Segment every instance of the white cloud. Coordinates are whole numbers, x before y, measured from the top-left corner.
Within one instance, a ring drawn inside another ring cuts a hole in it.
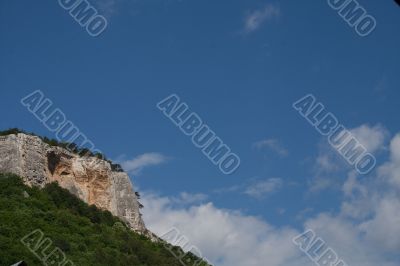
[[[269,4],[265,7],[265,8],[249,12],[245,19],[244,32],[249,33],[257,30],[265,21],[273,19],[279,17],[281,13],[279,7],[275,5]]]
[[[186,236],[190,243],[198,248],[207,259],[215,265],[224,266],[254,266],[267,265],[271,266],[286,265],[290,266],[309,265],[309,261],[303,258],[304,264],[298,264],[297,260],[301,255],[297,248],[292,244],[291,239],[298,233],[295,229],[286,228],[278,229],[255,217],[245,215],[237,211],[226,210],[217,208],[211,203],[203,204],[186,208],[176,208],[170,198],[160,197],[153,195],[148,195],[142,199],[144,205],[143,214],[147,227],[158,235],[162,235],[169,231],[173,227],[177,228],[182,234]]]
[[[249,181],[244,183],[245,184],[235,185],[231,186],[214,190],[213,192],[219,194],[229,193],[244,194],[254,198],[261,199],[281,189],[284,183],[283,179],[279,178],[273,178],[263,179],[253,178]]]
[[[351,171],[348,175],[348,177],[346,181],[343,185],[342,190],[345,196],[349,198],[354,198],[355,194],[363,197],[367,197],[368,192],[367,188],[358,182],[357,177],[357,172],[353,171]]]
[[[146,153],[129,160],[123,160],[125,161],[118,160],[125,171],[126,171],[134,175],[139,175],[141,172],[145,167],[154,166],[167,162],[170,158],[160,153],[151,152],[153,153],[151,153]]]
[[[384,246],[387,250],[392,251],[396,251],[400,250],[400,201],[398,197],[392,196],[384,196],[379,202],[377,206],[374,214],[375,216],[370,220],[360,225],[360,229],[366,234],[366,237],[370,242],[377,243]]]
[[[275,152],[279,155],[283,157],[288,155],[289,153],[287,149],[283,147],[281,143],[276,139],[268,139],[260,141],[259,141],[253,144],[253,148],[254,147],[258,149],[262,149],[266,148],[271,150]]]
[[[400,134],[397,134],[392,140],[390,144],[390,161],[386,163],[379,168],[380,177],[396,187],[399,191],[400,189]]]
[[[206,201],[208,199],[208,195],[202,193],[190,194],[192,193],[182,192],[179,195],[179,197],[175,197],[170,200],[176,204],[183,205],[187,205],[199,203]]]
[[[397,134],[393,139],[390,144],[390,148],[391,156],[392,161],[396,163],[400,163],[400,134]]]
[[[311,192],[318,192],[330,188],[338,188],[340,187],[338,182],[342,182],[343,171],[347,171],[353,168],[338,152],[337,150],[333,148],[325,140],[319,147],[318,154],[313,169],[314,177],[309,182]],[[369,153],[375,154],[382,150],[385,150],[384,145],[388,135],[388,133],[386,129],[380,125],[370,126],[365,124],[349,130],[355,138],[366,148]]]
[[[309,190],[310,192],[315,193],[320,192],[326,189],[334,187],[339,189],[339,186],[334,186],[337,181],[335,177],[339,171],[347,167],[339,156],[335,150],[334,150],[325,142],[321,142],[318,148],[318,154],[316,158],[313,166],[312,171],[313,176],[308,180]]]
[[[334,249],[338,256],[345,261],[347,265],[356,266],[393,266],[398,265],[398,259],[389,257],[386,249],[374,241],[370,241],[364,236],[365,232],[362,231],[358,223],[354,223],[350,220],[338,215],[333,215],[325,213],[321,213],[313,219],[309,219],[305,224],[305,228],[312,228],[316,233],[320,237],[326,242],[326,245]]]
[[[292,243],[292,238],[301,232],[289,226],[277,228],[257,217],[246,215],[240,212],[218,208],[211,203],[200,204],[187,207],[176,207],[172,199],[153,195],[147,195],[141,199],[145,207],[143,211],[147,227],[158,235],[163,235],[175,227],[186,237],[190,244],[196,247],[207,260],[217,266],[257,266],[261,265],[276,266],[307,266],[312,264],[308,257],[300,252],[298,248]],[[322,213],[313,218],[308,218],[304,225],[304,229],[312,229],[325,241],[326,245],[332,247],[337,253],[348,265],[361,266],[397,266],[399,262],[387,255],[390,251],[396,255],[399,242],[399,220],[392,217],[399,216],[400,207],[398,202],[383,209],[383,213],[366,223],[355,223],[341,214],[335,215],[326,213]]]
[[[329,154],[324,154],[322,153],[317,157],[316,162],[317,167],[322,171],[330,172],[338,170],[339,166],[334,162]]]
[[[388,134],[385,128],[384,129],[381,125],[377,125],[372,127],[368,125],[362,125],[359,127],[355,128],[351,130],[351,132],[357,139],[367,150],[368,152],[373,153],[378,151],[383,148],[384,140],[385,142],[386,137]]]
[[[199,248],[205,257],[218,266],[257,266],[261,265],[276,266],[304,266],[313,264],[308,257],[301,253],[292,243],[291,238],[301,232],[290,226],[276,227],[259,218],[236,211],[217,208],[213,203],[205,203],[188,206],[177,206],[173,198],[161,197],[154,195],[147,195],[142,199],[145,206],[144,217],[148,227],[156,233],[161,235],[166,232],[172,227],[176,227],[188,238],[191,243]],[[400,134],[393,138],[390,147],[391,156],[389,161],[376,171],[376,175],[360,178],[352,168],[347,174],[347,180],[342,187],[343,199],[340,210],[336,212],[311,214],[309,210],[302,212],[304,223],[302,231],[306,229],[313,229],[325,241],[327,246],[332,247],[341,259],[351,266],[398,266],[400,261],[400,237],[400,194],[397,187],[393,186],[394,171],[398,171],[397,167],[400,163]]]
[[[283,180],[280,178],[269,178],[271,179],[263,180],[259,181],[249,186],[245,189],[244,193],[252,197],[258,198],[262,198],[265,196],[275,192],[281,188],[283,184]]]

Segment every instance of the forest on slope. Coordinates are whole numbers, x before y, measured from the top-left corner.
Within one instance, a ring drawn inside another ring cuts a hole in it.
[[[24,261],[29,265],[43,265],[43,255],[41,259],[31,251],[25,243],[33,240],[35,236],[31,233],[39,230],[43,233],[45,238],[49,238],[53,244],[49,249],[36,252],[47,254],[51,253],[55,248],[59,248],[72,263],[64,266],[77,265],[105,265],[160,266],[181,266],[183,261],[186,266],[207,266],[208,264],[191,253],[185,253],[178,247],[174,247],[164,242],[154,243],[147,238],[128,229],[124,222],[107,211],[100,210],[94,205],[90,206],[76,197],[67,190],[62,188],[56,183],[47,184],[43,189],[24,185],[21,178],[12,174],[0,174],[0,266],[9,266],[19,261]],[[180,254],[181,262],[174,254]],[[51,261],[47,261],[47,265],[55,265]]]

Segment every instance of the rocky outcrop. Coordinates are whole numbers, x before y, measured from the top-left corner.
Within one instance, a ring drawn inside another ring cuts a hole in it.
[[[42,187],[46,184],[52,182],[57,181],[61,187],[65,188],[87,203],[95,205],[101,209],[108,210],[114,215],[119,217],[126,222],[134,231],[153,237],[153,235],[146,229],[139,210],[139,203],[131,182],[128,175],[124,172],[113,169],[112,165],[107,161],[99,159],[95,157],[82,157],[63,148],[50,146],[42,141],[39,137],[21,133],[4,136],[0,136],[0,172],[7,172],[16,174],[24,178],[24,182],[29,185]]]

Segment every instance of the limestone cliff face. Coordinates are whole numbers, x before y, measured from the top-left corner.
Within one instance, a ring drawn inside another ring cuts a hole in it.
[[[29,185],[42,187],[47,183],[57,181],[60,186],[67,189],[84,201],[89,204],[93,204],[102,209],[108,210],[114,215],[119,217],[127,222],[133,230],[146,235],[152,235],[147,230],[141,217],[139,210],[139,203],[128,175],[124,172],[113,171],[110,163],[106,161],[93,157],[81,157],[62,148],[49,146],[38,137],[20,133],[16,135],[0,136],[0,172],[7,172],[16,174],[24,178],[24,182]]]

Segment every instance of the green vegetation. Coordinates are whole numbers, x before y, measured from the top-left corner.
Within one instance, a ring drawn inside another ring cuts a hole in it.
[[[147,238],[129,230],[123,222],[106,211],[99,210],[94,205],[90,206],[80,200],[63,188],[59,187],[57,183],[48,184],[45,188],[41,189],[24,185],[19,177],[11,174],[0,174],[0,266],[8,266],[23,259],[29,265],[44,265],[21,241],[22,238],[37,229],[41,230],[45,236],[51,239],[54,247],[60,248],[75,265],[85,266],[89,265],[160,266],[178,266],[182,265],[166,248],[164,243],[153,243]],[[194,262],[199,259],[192,254],[186,254],[184,260],[190,259]],[[168,246],[180,254],[184,254],[180,248]],[[207,266],[207,263],[203,262],[197,266]],[[186,266],[196,265],[195,262]]]
[[[55,139],[50,139],[46,137],[39,136],[33,133],[30,133],[20,129],[16,128],[11,128],[11,129],[0,131],[0,136],[5,136],[13,134],[15,135],[21,133],[28,135],[39,137],[41,140],[51,146],[61,147],[73,153],[77,154],[81,156],[95,157],[108,161],[111,165],[111,169],[116,172],[122,172],[123,170],[120,164],[115,164],[111,161],[107,159],[105,155],[101,153],[94,153],[90,150],[84,147],[79,147],[77,144],[68,142],[61,142]]]

